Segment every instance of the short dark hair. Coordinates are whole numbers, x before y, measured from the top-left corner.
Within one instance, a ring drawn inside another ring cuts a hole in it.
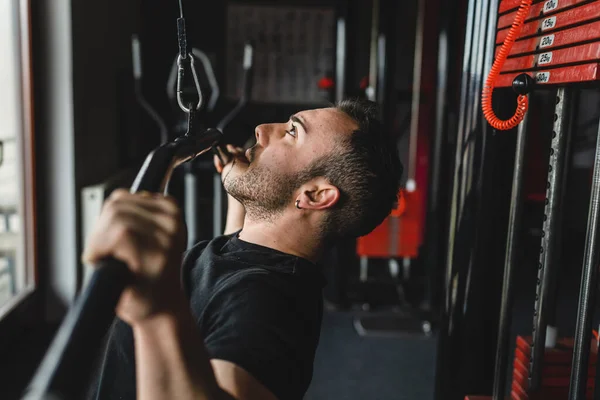
[[[390,213],[397,203],[403,169],[397,146],[379,119],[379,107],[373,102],[357,99],[349,99],[337,103],[334,107],[353,119],[359,127],[332,153],[316,161],[310,169],[310,177],[323,176],[340,190],[340,200],[330,211],[323,229],[324,236],[328,238],[357,237],[366,235],[378,226]]]

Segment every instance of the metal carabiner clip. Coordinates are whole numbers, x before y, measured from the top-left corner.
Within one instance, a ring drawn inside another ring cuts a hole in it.
[[[178,104],[182,111],[189,114],[191,110],[185,106],[182,99],[183,89],[183,82],[185,74],[185,67],[182,61],[184,59],[178,54],[177,63],[178,68],[177,87],[177,95],[176,95]],[[201,89],[195,66],[194,56],[190,53],[188,53],[187,57],[184,58],[190,60],[190,67],[198,96],[198,101],[196,109],[198,111],[201,107],[203,102],[203,98]]]

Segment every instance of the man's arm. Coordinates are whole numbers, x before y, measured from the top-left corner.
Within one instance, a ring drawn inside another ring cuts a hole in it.
[[[233,363],[225,360],[213,359],[211,361],[217,381],[220,387],[230,394],[235,399],[246,400],[244,399],[277,400],[276,396],[244,369]]]
[[[245,209],[243,205],[229,194],[227,194],[228,200],[228,206],[227,210],[226,223],[224,231],[224,235],[228,235],[240,231],[243,227],[244,220],[245,216]]]
[[[161,316],[134,327],[138,390],[138,398],[146,400],[172,399],[191,400],[205,399],[216,400],[276,400],[274,395],[245,370],[233,363],[222,360],[210,360],[191,314],[177,316],[171,315]]]
[[[137,391],[138,399],[150,400],[169,399],[209,399],[219,400],[231,399],[218,385],[204,345],[199,339],[192,318],[182,314],[178,315],[168,314],[157,316],[147,321],[133,325],[135,348]]]
[[[116,190],[105,204],[82,258],[92,264],[110,255],[126,263],[135,277],[134,282],[123,292],[116,309],[117,316],[132,327],[134,337],[138,399],[148,400],[185,399],[238,400],[275,399],[264,395],[265,389],[249,374],[239,368],[220,365],[214,370],[190,309],[189,303],[180,287],[179,268],[186,241],[183,218],[175,201],[160,195],[144,194],[132,194],[122,190]]]

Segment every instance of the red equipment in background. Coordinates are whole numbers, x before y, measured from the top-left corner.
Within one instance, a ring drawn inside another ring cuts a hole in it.
[[[421,191],[408,192],[404,190],[400,190],[398,206],[392,212],[390,216],[370,234],[358,239],[357,247],[357,251],[360,256],[379,258],[388,258],[392,257],[405,258],[403,257],[413,258],[417,257],[419,248],[422,242],[423,232],[423,216],[424,202],[421,196]]]
[[[600,57],[600,24],[597,20],[600,16],[600,1],[578,0],[549,0],[532,5],[520,36],[514,45],[510,55],[496,83],[496,87],[510,87],[515,77],[524,72],[534,78],[537,84],[562,84],[597,80]],[[498,49],[508,33],[508,26],[514,18],[519,2],[514,0],[503,0],[499,11],[504,14],[499,19],[496,41]]]
[[[516,77],[524,72],[534,79],[537,85],[562,85],[599,80],[600,49],[600,0],[537,0],[531,7],[518,37],[495,83],[495,87],[511,87]],[[510,400],[551,400],[568,398],[572,367],[574,356],[574,339],[560,339],[553,348],[544,348],[541,369],[541,381],[539,387],[529,391],[530,363],[533,358],[531,338],[518,337],[513,364],[513,373]],[[500,5],[496,39],[496,55],[507,36],[510,26],[514,20],[521,0],[503,0]],[[581,376],[587,389],[585,398],[592,399],[598,347],[598,340],[592,340],[587,375]],[[531,200],[545,199],[544,190],[540,187],[527,193],[527,197]],[[467,396],[465,400],[488,400],[492,397]],[[544,184],[544,179],[535,176],[534,180]],[[543,175],[541,170],[534,173],[531,175]]]
[[[422,15],[417,23],[417,42],[415,52],[415,75],[414,73],[410,139],[408,160],[403,161],[408,172],[407,187],[399,192],[399,205],[382,224],[369,234],[357,240],[357,256],[368,258],[417,258],[424,239],[426,218],[430,147],[430,141],[435,127],[431,116],[435,115],[436,99],[435,86],[431,83],[436,81],[437,49],[437,29],[427,29],[436,25],[439,15],[439,8],[422,3]]]
[[[573,339],[562,339],[558,341],[556,347],[546,349],[542,373],[543,377],[540,389],[531,395],[527,393],[529,371],[529,362],[531,355],[531,337],[517,336],[515,354],[513,365],[513,375],[510,398],[512,400],[563,400],[568,398],[571,369],[573,354]],[[591,344],[591,351],[588,371],[587,392],[586,399],[593,399],[594,380],[597,364],[598,343],[595,338]],[[493,397],[479,396],[467,396],[464,400],[491,400]]]

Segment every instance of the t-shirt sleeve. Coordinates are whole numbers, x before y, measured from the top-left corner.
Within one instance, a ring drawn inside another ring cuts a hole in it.
[[[302,398],[311,380],[314,357],[314,344],[308,343],[310,335],[307,335],[303,326],[301,313],[290,294],[285,294],[281,287],[268,279],[259,276],[242,279],[217,293],[208,305],[203,323],[204,340],[211,358],[229,361],[244,369],[271,391],[280,400],[293,400]]]

